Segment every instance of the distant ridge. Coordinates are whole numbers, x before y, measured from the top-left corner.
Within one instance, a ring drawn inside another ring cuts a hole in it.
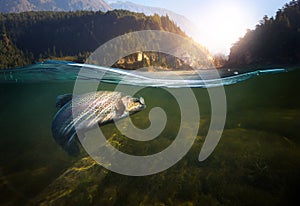
[[[111,7],[114,9],[120,9],[127,10],[140,13],[144,13],[146,15],[152,15],[156,13],[156,14],[161,15],[173,15],[171,16],[177,15],[184,18],[184,16],[177,14],[176,13],[169,10],[163,8],[146,6],[138,4],[128,1],[118,1],[110,3],[109,2],[110,7]]]
[[[152,15],[157,14],[161,16],[165,16],[168,15],[170,19],[174,21],[180,28],[190,36],[194,37],[197,36],[197,31],[195,31],[196,26],[189,20],[184,16],[163,8],[146,6],[130,2],[131,1],[117,1],[115,2],[109,3],[110,7],[114,9],[119,9],[128,10],[134,12],[143,13],[146,15]]]
[[[81,10],[100,11],[98,10],[105,12],[112,9],[105,1],[101,0],[0,0],[0,12],[5,13],[18,13],[28,11],[74,11]]]

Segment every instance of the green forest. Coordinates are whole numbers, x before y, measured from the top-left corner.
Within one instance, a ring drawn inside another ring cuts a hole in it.
[[[146,16],[141,13],[135,13],[124,10],[115,10],[104,13],[102,12],[83,11],[71,12],[30,12],[6,14],[0,14],[0,68],[13,68],[18,66],[22,66],[47,59],[65,60],[79,62],[83,62],[94,50],[107,41],[113,38],[126,33],[134,31],[147,30],[163,30],[178,34],[182,36],[187,37],[185,33],[167,16]],[[227,62],[223,57],[213,59],[218,68],[224,67],[267,66],[292,65],[299,64],[300,60],[300,0],[293,0],[282,8],[278,10],[275,17],[264,16],[254,30],[248,30],[244,37],[239,39],[232,47]],[[142,66],[148,66],[150,60],[159,56],[163,58],[154,65],[157,66],[161,65],[167,67],[169,66],[181,68],[187,68],[187,66],[182,64],[180,60],[170,58],[165,55],[153,54],[147,54],[143,55],[143,61],[138,64],[134,63],[136,54],[132,56],[125,58],[125,63],[116,63],[114,66],[121,68],[132,69]]]
[[[100,12],[85,11],[69,12],[30,12],[6,14],[0,14],[0,68],[11,68],[25,65],[46,59],[57,59],[83,62],[87,56],[106,41],[123,34],[134,31],[147,30],[162,30],[178,34],[186,37],[186,34],[180,30],[178,26],[166,16],[161,17],[157,15],[151,16],[146,16],[140,13],[135,13],[123,10],[115,10],[104,13]]]
[[[226,66],[253,66],[257,65],[262,66],[294,65],[300,63],[300,0],[294,0],[287,4],[281,9],[278,10],[275,17],[271,17],[265,16],[256,27],[254,30],[248,30],[245,36],[235,43],[232,47],[230,52],[229,59]]]

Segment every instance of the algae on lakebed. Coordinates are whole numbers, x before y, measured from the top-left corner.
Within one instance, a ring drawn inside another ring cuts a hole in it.
[[[225,130],[221,141],[214,154],[206,162],[198,163],[196,156],[203,142],[203,138],[199,137],[189,154],[175,166],[170,169],[159,174],[145,177],[128,177],[110,172],[98,165],[89,157],[82,158],[59,177],[34,199],[34,203],[44,205],[71,205],[75,204],[96,205],[185,205],[193,204],[197,205],[201,203],[213,205],[239,205],[242,201],[246,205],[272,205],[279,203],[290,195],[294,195],[289,191],[294,184],[294,178],[291,174],[297,175],[300,168],[300,150],[299,145],[294,144],[282,136],[262,131],[234,128]]]

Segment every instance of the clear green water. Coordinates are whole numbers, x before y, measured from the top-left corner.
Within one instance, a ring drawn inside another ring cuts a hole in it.
[[[228,109],[226,125],[221,140],[213,154],[205,162],[198,162],[198,157],[210,123],[210,103],[206,89],[200,88],[193,89],[198,101],[201,112],[200,127],[197,138],[191,150],[182,160],[168,170],[155,175],[143,177],[128,177],[111,172],[96,164],[84,153],[79,157],[70,157],[55,143],[51,133],[51,122],[56,110],[54,105],[56,96],[65,93],[72,93],[74,82],[50,83],[0,84],[0,123],[1,127],[0,150],[0,205],[190,205],[288,205],[297,200],[300,180],[300,98],[299,94],[300,82],[300,70],[292,72],[261,76],[236,84],[225,87]],[[166,148],[176,136],[179,123],[179,108],[172,96],[159,88],[147,88],[140,91],[140,95],[144,97],[147,104],[147,109],[131,117],[133,121],[140,128],[149,127],[148,113],[152,107],[160,106],[165,109],[168,116],[167,126],[160,136],[147,144],[135,142],[121,135],[112,123],[101,128],[113,145],[122,151],[132,154],[140,155],[153,154]],[[101,84],[100,89],[113,90],[113,85]]]

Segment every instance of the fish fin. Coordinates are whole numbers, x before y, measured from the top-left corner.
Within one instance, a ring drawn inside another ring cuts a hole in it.
[[[76,133],[73,133],[68,141],[64,146],[63,144],[63,148],[68,154],[72,156],[76,156],[80,153],[80,149],[78,145],[78,143],[76,137]]]
[[[71,94],[66,94],[62,95],[59,95],[56,99],[56,107],[59,108],[63,107],[64,105],[72,99],[73,95]]]
[[[67,141],[67,145],[69,145],[73,142],[71,141],[74,141],[76,134],[77,133],[73,133],[71,136],[71,138]]]
[[[123,115],[126,108],[125,109],[125,105],[124,105],[122,100],[121,99],[116,103],[115,108],[116,112],[116,116],[119,117]]]

